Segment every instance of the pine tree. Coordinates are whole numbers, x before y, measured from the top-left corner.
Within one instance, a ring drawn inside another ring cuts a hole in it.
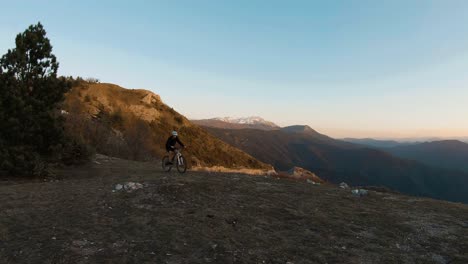
[[[53,156],[64,140],[62,121],[58,113],[57,108],[70,86],[65,80],[57,77],[57,72],[59,65],[56,58],[52,53],[52,46],[41,23],[32,26],[16,36],[16,47],[8,51],[0,60],[0,171],[7,172],[10,176],[21,175],[34,175],[44,173],[47,161]]]

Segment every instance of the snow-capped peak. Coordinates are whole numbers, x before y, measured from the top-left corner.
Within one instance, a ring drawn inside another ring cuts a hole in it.
[[[248,117],[239,117],[241,118],[233,117],[222,117],[214,118],[214,119],[229,123],[238,124],[246,124],[251,125],[258,124],[269,125],[267,126],[277,127],[277,125],[260,117],[256,116],[252,116]]]

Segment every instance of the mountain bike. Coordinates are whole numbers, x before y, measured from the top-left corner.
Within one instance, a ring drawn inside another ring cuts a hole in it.
[[[169,155],[165,155],[162,160],[162,167],[164,171],[169,172],[172,168],[175,165],[179,173],[185,173],[187,169],[187,164],[184,157],[179,149],[174,149],[175,153],[171,161],[169,159]]]

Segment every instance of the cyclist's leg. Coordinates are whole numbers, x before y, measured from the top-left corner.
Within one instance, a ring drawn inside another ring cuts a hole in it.
[[[172,164],[173,162],[174,157],[174,153],[173,149],[169,148],[166,148],[166,153],[169,159],[168,160],[168,164]]]
[[[166,165],[172,165],[173,161],[172,163],[172,155],[170,150],[169,152],[168,150],[167,155],[169,158],[170,159],[167,159]]]
[[[170,153],[170,160],[173,164],[174,162],[174,161],[176,154],[174,150],[171,150]]]

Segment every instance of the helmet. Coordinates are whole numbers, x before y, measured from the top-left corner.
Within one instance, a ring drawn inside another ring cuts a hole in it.
[[[174,136],[178,136],[178,135],[177,131],[172,131],[172,135]]]

